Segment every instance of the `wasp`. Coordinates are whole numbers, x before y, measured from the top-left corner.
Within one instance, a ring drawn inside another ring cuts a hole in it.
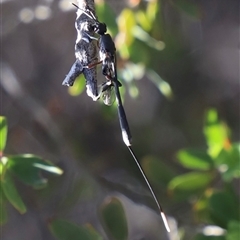
[[[118,81],[117,72],[116,65],[117,67],[116,56],[116,49],[115,44],[110,34],[106,33],[107,31],[107,27],[105,23],[99,22],[93,12],[90,8],[86,7],[85,9],[81,9],[83,13],[91,19],[92,19],[93,23],[89,25],[87,30],[84,34],[89,41],[97,38],[88,33],[94,32],[99,35],[98,43],[99,51],[99,56],[100,60],[87,66],[90,68],[93,67],[100,63],[102,64],[102,73],[105,77],[106,81],[102,84],[101,88],[101,92],[107,96],[114,90],[116,97],[118,113],[119,121],[122,134],[123,141],[129,150],[137,165],[146,183],[161,214],[166,230],[170,233],[170,230],[167,219],[163,210],[160,204],[157,199],[155,194],[141,166],[132,148],[131,139],[132,139],[128,122],[120,94],[119,87],[121,87],[121,83]],[[75,6],[80,9],[77,5],[73,4]]]

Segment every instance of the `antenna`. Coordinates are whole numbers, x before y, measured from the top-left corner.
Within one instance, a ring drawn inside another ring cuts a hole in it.
[[[97,21],[97,20],[93,13],[88,9],[87,10],[92,14],[87,13],[86,10],[79,8],[79,6],[78,6],[74,3],[71,4],[76,7],[78,9],[82,11],[85,15],[94,20]]]

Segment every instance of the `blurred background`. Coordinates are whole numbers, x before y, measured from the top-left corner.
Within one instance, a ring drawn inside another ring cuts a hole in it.
[[[59,239],[76,239],[72,236],[59,234],[59,230],[68,224],[73,224],[95,232],[96,238],[88,239],[127,239],[136,240],[151,239],[219,239],[236,240],[239,233],[239,156],[240,118],[239,97],[240,91],[239,78],[239,0],[209,0],[192,1],[188,0],[155,0],[95,1],[99,21],[106,23],[109,31],[115,40],[117,51],[119,80],[123,83],[122,92],[125,109],[133,137],[133,148],[150,181],[159,201],[165,210],[172,231],[169,235],[165,230],[157,208],[135,163],[122,140],[117,114],[116,103],[109,107],[103,104],[102,99],[95,103],[85,93],[85,80],[80,77],[71,88],[62,86],[62,82],[75,60],[74,47],[77,34],[75,28],[76,9],[70,1],[42,0],[37,1],[27,0],[2,0],[1,7],[1,113],[8,120],[8,138],[5,154],[32,153],[49,160],[64,171],[62,176],[47,175],[48,183],[46,188],[35,190],[14,178],[18,191],[26,205],[27,213],[21,214],[9,204],[6,204],[7,218],[2,222],[1,240],[22,239],[48,240]],[[221,169],[225,166],[234,158],[231,172]],[[110,226],[109,220],[118,224],[118,231]],[[112,216],[113,210],[109,211],[113,205],[118,214]],[[100,66],[98,71],[99,83],[102,79]],[[217,138],[212,137],[211,131],[215,131]],[[217,201],[219,208],[213,209]],[[209,127],[218,126],[216,131]],[[220,209],[221,215],[214,215]]]

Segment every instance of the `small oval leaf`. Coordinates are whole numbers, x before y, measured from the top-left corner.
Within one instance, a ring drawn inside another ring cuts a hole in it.
[[[6,205],[6,197],[4,195],[3,190],[1,184],[0,187],[0,225],[2,225],[6,223],[8,218],[7,210]]]
[[[4,151],[6,145],[7,137],[7,121],[5,117],[4,116],[0,116],[0,152]]]
[[[176,177],[171,180],[168,186],[170,191],[194,191],[205,188],[211,181],[213,178],[212,174],[210,173],[206,173],[192,172],[190,173],[184,174]]]
[[[115,197],[112,197],[106,200],[102,205],[100,211],[102,221],[105,229],[108,234],[110,239],[119,240],[124,240],[128,239],[128,230],[127,221],[124,209],[120,201],[120,200]]]
[[[49,224],[49,228],[51,232],[57,239],[62,240],[96,240],[95,236],[97,235],[91,233],[90,231],[85,228],[81,226],[79,226],[66,220],[60,219],[54,219],[56,220],[52,220]]]
[[[9,156],[8,159],[8,169],[9,169],[23,182],[36,188],[44,187],[47,183],[47,179],[43,178],[40,173],[40,170],[45,171],[56,174],[62,174],[62,170],[57,167],[56,167],[51,163],[48,161],[46,161],[37,156],[30,154],[22,154],[24,155],[19,155]]]
[[[239,143],[235,143],[228,149],[222,149],[222,150],[215,160],[215,162],[222,176],[224,181],[229,182],[234,178],[240,178],[240,166],[239,162],[240,150],[240,145]]]
[[[190,169],[209,170],[212,168],[213,164],[212,158],[209,156],[207,152],[203,150],[190,149],[186,149],[184,150],[180,150],[177,154],[177,158],[178,158],[180,163],[185,167]]]
[[[214,158],[217,157],[220,152],[228,139],[228,127],[222,122],[218,119],[218,114],[216,110],[214,109],[209,109],[206,114],[206,117],[204,129],[204,133],[207,141],[209,154]]]
[[[1,185],[4,193],[9,202],[22,214],[26,212],[26,207],[21,198],[10,175],[7,170],[6,172],[5,170],[5,174],[4,174],[2,179],[1,180]]]
[[[210,215],[214,223],[226,229],[229,222],[229,221],[234,220],[239,220],[240,216],[239,215],[239,200],[231,193],[225,192],[221,191],[223,192],[216,192],[212,194],[209,200],[209,209]]]

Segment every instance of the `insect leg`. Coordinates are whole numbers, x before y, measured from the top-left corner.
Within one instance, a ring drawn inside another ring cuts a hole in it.
[[[73,85],[75,80],[83,71],[83,67],[79,60],[77,59],[72,66],[69,72],[66,76],[63,82],[62,81],[62,85],[68,86],[72,86]]]

